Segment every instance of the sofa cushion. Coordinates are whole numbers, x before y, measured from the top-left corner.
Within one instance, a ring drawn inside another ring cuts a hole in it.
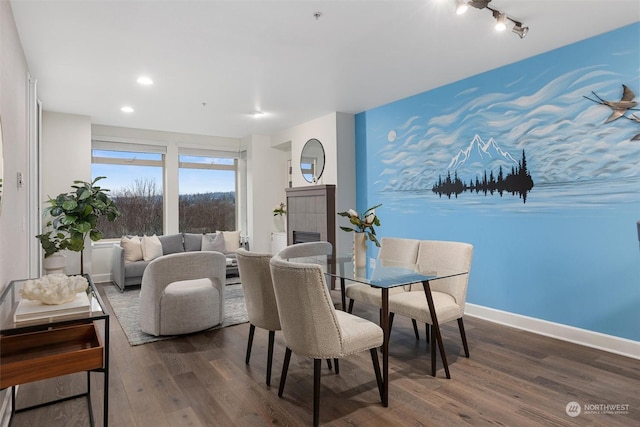
[[[144,235],[142,239],[142,243],[143,261],[150,261],[163,255],[162,245],[158,237],[154,234],[153,236],[148,236]]]
[[[124,269],[126,278],[139,277],[140,279],[143,275],[145,269],[149,262],[140,260],[142,261],[129,262],[125,264]]]
[[[183,243],[183,238],[182,234],[172,234],[168,235],[160,236],[158,238],[161,243],[162,247],[162,254],[164,255],[183,252],[185,251]]]
[[[225,241],[224,237],[221,232],[216,234],[206,234],[202,235],[202,239],[201,250],[204,251],[216,251],[221,253],[225,253]]]
[[[193,251],[200,251],[202,242],[202,234],[192,233],[183,233],[184,241],[184,247],[186,252]]]
[[[139,261],[143,259],[142,246],[142,242],[138,236],[126,237],[128,236],[122,236],[120,244],[124,251],[125,263]]]
[[[225,249],[226,253],[235,253],[240,247],[240,231],[217,231],[217,233],[221,233],[224,237],[225,245]]]

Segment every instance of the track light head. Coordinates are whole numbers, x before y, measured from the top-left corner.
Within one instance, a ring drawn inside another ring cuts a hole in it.
[[[504,31],[506,28],[506,24],[507,18],[506,14],[502,13],[498,11],[493,11],[493,15],[495,19],[496,17],[496,22],[495,27],[496,31]]]
[[[529,27],[523,27],[523,24],[519,22],[515,22],[515,24],[512,30],[512,32],[518,35],[521,39],[525,38],[528,33],[529,29]]]
[[[469,2],[465,0],[456,0],[456,14],[459,15],[463,14],[467,11],[469,6]]]

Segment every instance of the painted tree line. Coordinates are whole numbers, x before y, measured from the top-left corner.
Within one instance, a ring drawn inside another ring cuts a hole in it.
[[[518,166],[513,166],[510,172],[505,175],[501,165],[496,176],[492,170],[488,173],[485,169],[482,179],[476,176],[475,180],[471,179],[467,184],[459,178],[455,170],[453,179],[449,170],[445,179],[440,175],[437,183],[432,187],[432,191],[442,196],[443,194],[451,198],[451,194],[457,196],[465,191],[488,194],[492,195],[496,192],[501,196],[506,192],[514,195],[518,194],[523,199],[523,203],[526,203],[527,193],[533,188],[534,184],[533,180],[527,168],[525,151],[523,150],[522,155],[522,159],[518,162]]]
[[[109,222],[101,218],[98,222],[98,228],[103,232],[103,238],[118,238],[124,235],[163,235],[163,199],[162,192],[154,180],[143,180],[137,179],[131,184],[125,188],[111,192],[111,197],[122,214],[115,222]],[[179,195],[179,231],[184,232],[198,233],[213,232],[220,230],[236,230],[235,211],[236,207],[235,192],[210,192],[212,193]]]

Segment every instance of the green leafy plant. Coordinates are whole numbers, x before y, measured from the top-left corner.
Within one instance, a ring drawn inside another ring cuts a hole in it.
[[[286,206],[283,201],[280,204],[276,206],[273,210],[273,215],[276,216],[281,216],[286,214]]]
[[[366,233],[368,239],[375,243],[378,248],[380,244],[376,236],[376,232],[374,226],[380,226],[380,221],[375,212],[375,209],[383,205],[379,204],[366,210],[362,217],[353,209],[343,212],[338,212],[337,215],[349,218],[350,223],[356,228],[340,226],[340,229],[347,232],[359,232]]]
[[[50,218],[45,225],[49,230],[36,236],[40,242],[45,254],[45,258],[59,251],[64,249],[81,253],[81,275],[83,272],[83,257],[82,253],[85,247],[85,241],[88,236],[93,242],[102,239],[102,233],[97,227],[98,218],[105,215],[110,222],[116,220],[120,213],[117,207],[107,194],[108,190],[95,185],[97,181],[106,177],[97,177],[92,182],[77,181],[71,186],[74,190],[68,193],[61,193],[55,198],[49,198],[48,202],[50,206],[44,209],[44,214]]]

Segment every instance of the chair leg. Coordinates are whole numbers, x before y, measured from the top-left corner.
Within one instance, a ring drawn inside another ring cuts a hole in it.
[[[428,344],[430,341],[430,331],[429,324],[425,323],[425,327],[426,341]]]
[[[353,310],[354,302],[354,301],[355,300],[351,299],[350,298],[348,307],[347,312],[351,314]]]
[[[339,359],[335,358],[334,360],[335,370],[336,374],[339,374]]]
[[[395,314],[392,312],[390,312],[389,315],[389,335],[390,335],[392,328],[394,318]]]
[[[379,361],[376,348],[372,348],[370,351],[375,374],[381,400],[381,401],[385,400],[383,398],[383,386],[380,368],[379,363]]]
[[[252,324],[250,324],[250,328],[247,346],[245,362],[247,364],[249,364],[250,358],[253,339],[255,330],[255,326]]]
[[[266,382],[267,386],[270,386],[271,378],[272,365],[273,359],[274,343],[275,335],[275,331],[269,331],[268,350],[267,371]]]
[[[314,391],[313,414],[313,425],[318,427],[319,423],[319,418],[320,396],[320,389],[321,367],[321,359],[314,359]]]
[[[288,369],[292,351],[287,347],[285,353],[285,359],[284,359],[282,372],[280,382],[278,394],[279,397],[282,397],[286,380]]]
[[[417,326],[417,323],[415,319],[411,319],[412,321],[412,323],[416,340],[419,340],[419,334]]]
[[[457,319],[460,332],[466,357],[469,358],[470,355],[469,352],[467,341],[462,318],[458,318],[460,319]]]
[[[326,359],[327,365],[329,370],[330,370],[334,369],[332,368],[332,364],[331,359]]]
[[[431,368],[432,376],[435,377],[436,375],[436,344],[437,346],[436,340],[431,340],[430,342],[431,356]],[[433,326],[428,324],[428,328],[431,336],[433,333]]]

